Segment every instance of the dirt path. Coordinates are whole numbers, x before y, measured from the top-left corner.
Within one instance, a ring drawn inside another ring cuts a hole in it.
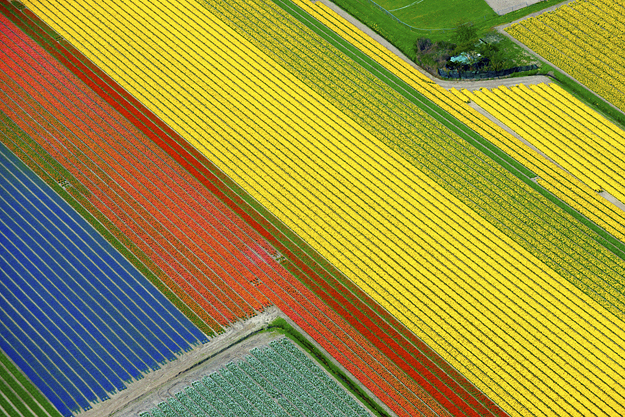
[[[493,11],[499,15],[504,15],[513,11],[515,11],[534,4],[544,0],[486,0],[487,4],[493,9]]]
[[[491,89],[502,86],[511,87],[518,84],[522,84],[529,85],[543,83],[548,84],[552,82],[552,81],[549,77],[541,75],[535,75],[533,76],[517,77],[500,79],[468,81],[459,81],[435,80],[438,84],[447,89],[455,88],[460,89],[465,88],[471,91],[485,87]]]
[[[518,134],[504,123],[474,102],[472,102],[468,105],[473,108],[482,114],[490,120],[525,144],[528,147],[535,151],[560,168],[564,170],[560,165],[546,155],[532,144]]]
[[[176,377],[192,369],[197,363],[201,362],[227,347],[264,327],[282,314],[277,307],[269,307],[263,312],[245,321],[236,322],[224,333],[213,338],[207,343],[184,354],[173,361],[161,366],[161,369],[145,374],[143,379],[129,383],[126,389],[113,395],[109,400],[93,405],[92,409],[80,413],[80,417],[107,417],[113,415],[138,415],[132,405],[139,403],[150,393],[156,390],[160,390],[169,383],[176,383]],[[123,409],[129,409],[128,413],[119,413]],[[228,351],[237,352],[238,346],[233,349]]]
[[[254,321],[253,326],[247,325],[242,326],[246,329],[243,333],[237,331],[223,339],[222,345],[236,343],[226,349],[221,345],[222,352],[217,349],[217,354],[211,350],[213,356],[209,353],[191,361],[193,364],[170,378],[165,377],[156,385],[143,388],[142,393],[133,400],[117,406],[116,411],[106,414],[98,414],[102,416],[127,417],[137,417],[140,413],[151,409],[181,391],[192,383],[221,368],[228,363],[246,357],[252,348],[267,345],[273,340],[281,338],[286,336],[276,332],[255,333],[264,327],[265,319]],[[308,337],[309,342],[313,343],[320,351],[356,383],[371,397],[375,399],[374,395],[319,345]],[[303,330],[276,308],[272,307],[276,312],[270,313],[271,320],[280,316],[304,336]],[[396,415],[383,404],[379,402],[391,417]],[[315,358],[304,352],[310,358],[326,372],[328,371],[320,365]],[[363,403],[350,392],[345,391],[361,404]],[[328,374],[331,378],[335,379],[334,375]]]
[[[549,78],[544,76],[533,76],[487,80],[463,81],[454,81],[444,80],[436,77],[424,70],[389,42],[381,36],[333,3],[328,0],[315,0],[324,4],[329,7],[337,13],[376,41],[385,48],[402,59],[418,71],[436,83],[447,89],[454,88],[466,88],[472,90],[477,89],[482,87],[493,88],[503,85],[514,85],[519,83],[530,84],[537,84],[543,82],[550,82]]]
[[[176,376],[175,379],[166,380],[159,386],[150,390],[146,389],[144,394],[140,397],[129,403],[122,409],[114,414],[115,417],[136,417],[141,413],[156,407],[160,403],[172,397],[177,393],[183,391],[185,387],[220,369],[229,362],[241,359],[248,355],[252,348],[269,344],[272,340],[284,337],[281,334],[273,332],[262,332],[251,336],[215,356],[204,361]]]
[[[152,408],[165,399],[170,397],[204,376],[220,368],[229,362],[246,356],[253,347],[267,344],[273,340],[285,336],[276,332],[259,332],[278,317],[283,317],[294,329],[306,336],[304,331],[276,307],[272,305],[262,313],[248,320],[234,323],[225,333],[214,338],[204,345],[186,353],[174,361],[162,366],[160,370],[148,374],[142,379],[129,384],[127,389],[114,395],[109,400],[94,405],[90,411],[80,413],[80,417],[137,417],[139,413]],[[320,352],[372,398],[378,398],[339,363],[320,345],[312,339],[307,337],[308,341],[315,345]],[[387,406],[378,400],[378,404],[391,416],[397,416]],[[354,397],[360,404],[360,398]],[[348,395],[354,395],[348,391]]]
[[[625,204],[610,194],[606,191],[602,191],[599,195],[613,204],[624,212],[625,212]]]

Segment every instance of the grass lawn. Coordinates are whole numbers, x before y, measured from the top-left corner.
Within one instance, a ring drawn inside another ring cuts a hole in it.
[[[428,37],[434,41],[441,40],[450,40],[452,33],[451,29],[461,19],[470,22],[477,26],[479,34],[484,34],[496,26],[514,21],[526,15],[563,2],[563,0],[547,0],[507,14],[503,16],[497,16],[484,0],[332,0],[334,3],[385,38],[411,59],[415,59],[414,44],[419,37]],[[371,1],[373,1],[388,11],[383,11]]]
[[[496,15],[489,5],[483,0],[423,0],[417,3],[409,0],[382,0],[379,4],[383,7],[392,12],[392,14],[408,25],[419,28],[430,29],[451,29],[458,21],[463,20],[474,22],[494,18]]]

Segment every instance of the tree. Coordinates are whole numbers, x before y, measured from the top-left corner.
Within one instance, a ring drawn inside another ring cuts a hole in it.
[[[478,39],[477,33],[477,29],[472,23],[465,21],[459,21],[456,26],[452,35],[453,42],[457,45],[454,51],[455,54],[459,54],[463,52],[468,52],[474,49],[474,46]]]
[[[417,51],[421,53],[425,53],[429,51],[432,46],[432,41],[428,38],[418,38],[416,42],[416,47]]]
[[[505,54],[501,47],[496,43],[492,43],[488,44],[484,44],[480,49],[480,53],[484,56],[483,57],[488,59],[491,70],[497,71],[505,68],[508,64]]]

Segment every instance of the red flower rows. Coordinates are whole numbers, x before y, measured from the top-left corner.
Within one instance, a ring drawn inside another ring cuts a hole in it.
[[[35,138],[41,138],[41,145],[91,191],[90,201],[103,211],[145,251],[154,255],[158,264],[171,275],[185,278],[179,284],[189,289],[189,283],[209,304],[202,305],[223,324],[251,315],[269,303],[249,282],[255,280],[253,276],[242,277],[241,272],[248,272],[231,253],[230,241],[221,238],[220,232],[204,219],[213,217],[209,211],[216,211],[210,202],[202,201],[201,205],[176,184],[187,184],[187,190],[196,189],[201,185],[192,186],[170,172],[161,171],[162,161],[151,161],[135,147],[129,150],[128,139],[138,140],[130,134],[120,138],[106,123],[97,124],[92,121],[98,117],[84,101],[66,99],[83,93],[73,85],[63,85],[67,80],[46,62],[38,73],[29,66],[36,64],[27,53],[28,45],[20,45],[13,49],[6,48],[7,58],[0,67],[7,75],[7,86],[3,86],[2,91],[20,106],[12,109],[4,107],[8,113],[12,112],[20,126]],[[14,33],[4,31],[7,41],[16,41]],[[64,93],[60,88],[70,89],[71,93]],[[156,154],[149,152],[148,156],[155,158]],[[113,125],[115,121],[107,120],[108,124]]]
[[[47,118],[40,116],[27,130],[42,142],[51,141],[46,149],[84,184],[91,190],[90,200],[133,240],[151,259],[194,296],[195,301],[208,300],[211,307],[224,299],[215,300],[215,294],[226,293],[224,305],[241,293],[224,287],[235,284],[242,289],[244,302],[226,306],[230,314],[236,307],[257,309],[271,300],[278,306],[392,409],[401,415],[449,411],[454,414],[506,415],[501,410],[390,315],[374,303],[362,303],[366,296],[346,280],[346,288],[315,262],[300,262],[307,257],[295,245],[286,247],[274,237],[281,234],[271,223],[255,212],[241,209],[247,205],[232,191],[228,178],[181,138],[72,47],[51,41],[45,32],[21,25],[32,37],[48,43],[48,50],[86,84],[123,115],[114,112],[99,98],[78,81],[63,83],[72,77],[53,60],[42,63],[50,74],[55,73],[59,79],[28,74],[33,80],[49,83],[47,92],[36,96],[38,101],[52,100],[62,104],[64,99],[51,91],[69,89],[78,97],[76,107],[80,112],[57,111],[51,104],[31,103],[36,112],[48,110],[55,117]],[[267,253],[273,253],[272,245],[298,266],[298,279],[284,272]],[[104,139],[115,134],[109,125],[122,127],[129,132],[115,140]],[[221,267],[226,274],[225,284],[210,274],[213,268]],[[61,137],[51,138],[36,124],[41,122]],[[194,278],[199,273],[212,278],[198,287]],[[12,119],[27,117],[22,110],[10,110]],[[38,48],[31,40],[23,39],[34,50]],[[264,284],[257,288],[249,283],[258,280]],[[229,261],[219,263],[213,258],[219,256]],[[20,98],[18,94],[5,91],[8,96]],[[177,201],[175,205],[165,203],[166,199]],[[299,280],[305,282],[314,292],[309,291]],[[36,21],[31,12],[25,11],[26,15]],[[20,104],[30,100],[26,97],[21,97]],[[247,220],[242,221],[232,211]],[[154,143],[144,140],[147,135]],[[170,162],[174,158],[180,165]],[[47,55],[39,48],[41,56]]]

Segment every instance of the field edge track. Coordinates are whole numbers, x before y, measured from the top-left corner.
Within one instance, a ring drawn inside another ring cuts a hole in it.
[[[296,279],[281,268],[277,277],[283,279],[282,284],[274,285],[271,279],[267,281],[266,291],[272,292],[284,312],[291,312],[290,317],[317,335],[317,342],[322,343],[331,339],[333,344],[325,347],[340,355],[343,365],[360,375],[359,379],[369,386],[367,387],[377,393],[378,397],[390,401],[396,401],[397,405],[411,411],[408,415],[421,414],[410,404],[421,404],[422,400],[419,395],[430,398],[423,390],[412,381],[367,341],[355,332],[353,328],[323,303]],[[102,100],[90,90],[77,78],[66,69],[44,50],[37,45],[40,54],[52,61],[77,83],[90,92],[93,97]],[[273,264],[273,270],[276,271],[277,261],[270,255],[276,252],[271,247],[267,253],[263,247],[270,246],[264,243],[258,254],[254,244],[249,247],[266,262]],[[19,32],[21,37],[34,44],[35,43],[9,21],[2,17],[3,21]],[[382,388],[384,385],[387,390],[392,390],[391,399]],[[313,317],[306,312],[313,311],[320,313]],[[284,289],[290,290],[297,295],[287,294]],[[307,309],[297,308],[305,305],[311,305]],[[374,369],[374,373],[361,370],[365,369]],[[315,323],[325,323],[321,329]],[[146,137],[145,140],[153,146],[153,142]],[[249,232],[256,236],[256,232],[249,228]],[[384,376],[380,384],[379,375]],[[353,363],[359,363],[358,367],[354,367]],[[439,406],[430,400],[431,405]],[[199,182],[197,186],[205,189]],[[108,111],[116,112],[112,107]],[[224,208],[230,213],[230,208]],[[353,352],[360,352],[357,356]],[[312,328],[308,323],[313,323]],[[406,390],[407,385],[411,390]],[[289,300],[286,304],[283,300]],[[407,415],[404,411],[401,415]]]

